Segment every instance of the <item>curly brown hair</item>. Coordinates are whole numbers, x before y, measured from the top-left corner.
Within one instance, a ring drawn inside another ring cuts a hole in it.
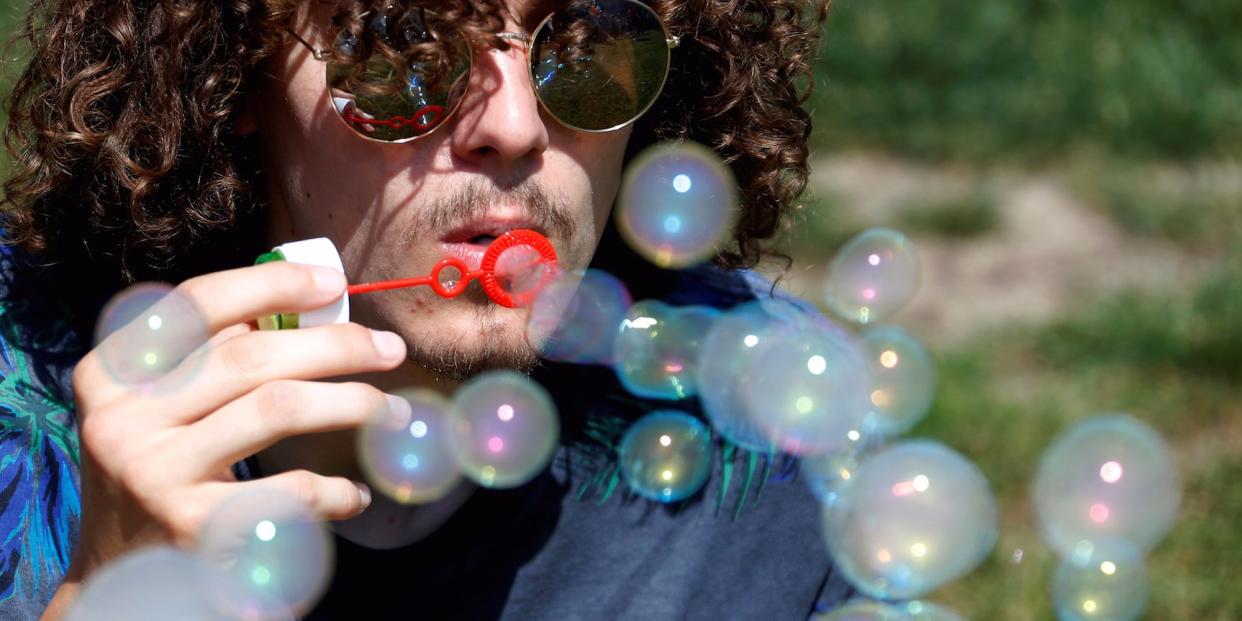
[[[2,227],[6,239],[43,263],[67,268],[76,286],[106,293],[127,281],[155,278],[171,280],[199,271],[226,267],[213,263],[222,242],[245,248],[243,230],[256,231],[265,190],[256,141],[233,130],[238,113],[265,59],[289,43],[289,27],[308,14],[308,0],[34,0],[20,34],[29,44],[31,59],[9,94],[5,143],[16,163],[16,172],[4,185]],[[734,245],[717,258],[726,267],[753,266],[763,255],[764,247],[806,186],[810,117],[802,106],[811,89],[810,67],[828,0],[650,0],[649,4],[680,39],[663,96],[634,128],[628,156],[657,141],[682,138],[710,145],[728,162],[740,184],[743,207]],[[503,9],[499,0],[419,0],[399,4],[398,11],[427,10],[476,39],[504,46],[493,34],[501,29]],[[318,0],[336,4],[334,26],[365,34],[359,23],[367,12],[392,11],[393,0]]]

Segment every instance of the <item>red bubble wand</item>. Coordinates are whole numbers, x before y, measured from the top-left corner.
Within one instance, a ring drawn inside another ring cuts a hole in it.
[[[558,258],[553,245],[542,235],[532,230],[518,229],[507,232],[495,239],[488,247],[483,257],[478,271],[469,272],[465,262],[459,258],[453,257],[445,258],[436,264],[429,275],[425,276],[351,285],[347,289],[349,295],[354,295],[427,285],[442,298],[453,298],[462,294],[471,281],[479,280],[485,293],[495,303],[508,308],[528,306],[543,288],[555,278]],[[547,266],[535,286],[525,292],[513,293],[505,291],[495,273],[497,262],[501,254],[507,250],[522,246],[529,247],[539,255],[537,264]],[[449,268],[456,269],[460,277],[448,287],[441,279],[443,271]]]

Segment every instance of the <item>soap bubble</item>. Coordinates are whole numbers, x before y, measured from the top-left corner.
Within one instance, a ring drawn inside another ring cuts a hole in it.
[[[905,615],[901,618],[905,621],[964,621],[962,617],[952,610],[942,606],[928,602],[915,600],[898,604],[898,608]]]
[[[1061,561],[1053,578],[1053,603],[1060,621],[1131,621],[1139,618],[1146,606],[1148,594],[1146,566],[1141,552],[1126,540],[1105,538],[1094,542],[1083,541],[1075,551]]]
[[[598,364],[611,365],[615,359],[613,347],[616,334],[632,303],[632,298],[621,281],[606,272],[592,269],[581,273],[563,272],[540,292],[530,307],[527,328],[527,339],[546,359],[581,364]]]
[[[95,336],[99,358],[105,371],[118,382],[129,385],[148,385],[173,371],[193,352],[208,341],[211,335],[210,328],[203,314],[189,297],[169,285],[160,283],[142,283],[130,287],[115,296],[104,308],[97,322]],[[199,365],[194,368],[183,368],[178,371],[177,379],[188,378]],[[202,356],[193,358],[201,363]]]
[[[548,465],[559,438],[559,421],[556,408],[546,390],[525,376],[511,371],[492,371],[477,376],[460,388],[454,396],[450,413],[452,430],[450,446],[462,471],[480,485],[493,488],[507,488],[519,486],[534,478]]]
[[[880,326],[864,331],[861,336],[868,358],[872,382],[869,398],[872,409],[872,421],[878,431],[886,435],[897,435],[910,429],[926,415],[931,406],[935,390],[935,368],[930,356],[916,339],[899,326]]]
[[[876,601],[857,599],[837,607],[830,611],[813,615],[810,621],[907,621],[906,617],[900,609],[893,605]]]
[[[1148,426],[1126,415],[1114,414],[1094,417],[1080,422],[1061,435],[1045,453],[1034,483],[1034,498],[1037,515],[1045,538],[1062,556],[1071,554],[1080,542],[1115,537],[1126,539],[1143,551],[1149,550],[1161,540],[1175,521],[1181,494],[1181,484],[1168,447],[1159,435]]]
[[[800,472],[816,497],[826,506],[837,507],[846,487],[850,485],[867,452],[854,448],[847,448],[824,455],[804,456],[801,461]]]
[[[237,617],[217,605],[217,596],[223,594],[240,595],[240,585],[222,571],[208,564],[195,554],[167,546],[140,548],[110,562],[88,580],[65,618],[69,621],[111,621],[122,619],[129,621],[234,621]]]
[[[912,242],[901,233],[892,229],[872,228],[863,232],[845,244],[834,257],[829,268],[826,293],[828,306],[840,316],[862,324],[885,320],[907,303],[917,290],[920,274],[920,261]]]
[[[395,393],[408,401],[412,409],[410,423],[398,428],[383,424],[365,426],[357,434],[359,463],[372,486],[398,502],[409,504],[424,503],[439,499],[461,480],[455,459],[449,447],[449,435],[451,431],[447,418],[448,402],[432,392],[416,389],[408,389]]]
[[[645,300],[633,305],[616,336],[614,369],[621,382],[630,393],[643,397],[674,400],[688,397],[697,393],[695,377],[700,348],[713,322],[721,313],[715,308],[700,306],[672,307],[655,300]]]
[[[790,326],[785,322],[767,311],[762,303],[755,301],[734,307],[717,319],[703,340],[696,369],[696,382],[704,410],[716,430],[728,440],[746,449],[765,452],[773,448],[771,442],[758,426],[751,414],[744,397],[760,347],[776,331]]]
[[[221,605],[228,606],[236,615],[251,619],[285,618],[289,613],[302,614],[312,609],[327,589],[334,567],[333,541],[326,526],[311,513],[309,509],[292,497],[272,489],[261,492],[246,492],[235,495],[219,505],[208,517],[199,534],[198,551],[207,559],[225,570],[243,585],[244,594],[218,598]]]
[[[915,598],[974,569],[992,549],[997,539],[998,517],[996,502],[981,471],[964,457],[939,443],[927,441],[910,441],[890,447],[865,460],[842,492],[838,506],[824,508],[824,537],[842,574],[863,593],[877,598],[896,599]]]
[[[758,346],[749,380],[744,388],[746,403],[758,426],[776,446],[787,452],[797,454],[824,454],[848,446],[851,432],[859,433],[868,412],[867,392],[870,381],[860,346],[852,335],[827,320],[821,322],[803,321],[788,330],[780,330]]]
[[[667,143],[652,147],[635,158],[626,171],[616,207],[618,229],[631,247],[656,265],[666,268],[678,268],[697,264],[713,256],[731,234],[739,214],[736,182],[729,170],[711,150],[692,143]]]
[[[691,496],[702,488],[711,472],[713,449],[710,430],[695,417],[676,411],[657,411],[646,415],[631,425],[622,438],[618,450],[620,468],[632,490],[642,496],[665,503],[678,501]]]
[[[504,291],[514,296],[531,295],[544,279],[557,269],[557,265],[546,261],[538,251],[527,245],[518,244],[503,250],[497,257],[494,274],[498,283]]]

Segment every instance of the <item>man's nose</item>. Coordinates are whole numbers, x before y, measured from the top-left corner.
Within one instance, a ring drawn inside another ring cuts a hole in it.
[[[531,85],[525,47],[515,42],[506,51],[490,48],[477,50],[470,76],[470,84],[458,111],[451,135],[452,149],[457,157],[480,166],[498,166],[505,170],[538,157],[549,145],[549,136]]]

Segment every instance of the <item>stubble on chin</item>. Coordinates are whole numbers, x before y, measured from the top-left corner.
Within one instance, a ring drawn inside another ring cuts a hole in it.
[[[482,372],[503,369],[528,374],[539,364],[538,352],[529,343],[521,331],[515,331],[512,325],[502,320],[499,313],[512,311],[489,305],[469,310],[473,315],[474,335],[461,334],[428,338],[421,342],[411,343],[408,352],[409,360],[439,377],[458,383],[466,381]]]

